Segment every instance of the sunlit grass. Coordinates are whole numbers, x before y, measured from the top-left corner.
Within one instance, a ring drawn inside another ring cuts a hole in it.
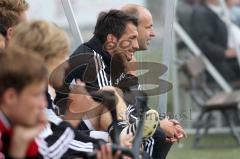
[[[208,147],[199,149],[192,149],[193,137],[194,136],[189,136],[188,138],[184,140],[180,143],[173,146],[167,158],[168,159],[239,159],[240,157],[240,147],[224,148],[213,148],[213,146]],[[233,145],[236,143],[230,135],[210,135],[202,140],[200,144],[209,145],[225,145],[223,144]]]

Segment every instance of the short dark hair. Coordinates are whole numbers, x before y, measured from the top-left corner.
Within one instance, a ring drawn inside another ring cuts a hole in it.
[[[94,34],[103,44],[106,40],[106,38],[108,34],[112,34],[118,38],[118,39],[121,37],[125,30],[127,25],[127,23],[131,22],[136,26],[138,26],[138,19],[135,17],[131,15],[120,10],[111,10],[108,12],[101,12],[98,17],[94,32]]]
[[[0,23],[0,34],[5,37],[6,37],[7,33],[7,32],[3,24]]]

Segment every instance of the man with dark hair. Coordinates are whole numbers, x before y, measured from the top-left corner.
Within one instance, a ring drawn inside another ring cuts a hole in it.
[[[137,26],[138,24],[137,18],[129,16],[117,10],[112,10],[107,13],[108,12],[101,12],[98,19],[95,27],[94,34],[102,43],[105,43],[107,39],[107,35],[110,33],[111,33],[118,39],[120,39],[126,29],[127,23],[131,22],[134,26]],[[134,46],[137,48],[138,48],[138,46]]]
[[[137,29],[138,21],[136,17],[127,14],[119,10],[110,10],[108,13],[104,12],[100,13],[95,27],[94,33],[94,37],[87,42],[79,46],[77,50],[72,55],[73,60],[79,56],[86,56],[90,55],[92,60],[93,61],[89,60],[88,63],[78,63],[78,68],[71,68],[72,63],[70,59],[70,67],[72,70],[66,79],[66,83],[70,83],[75,80],[78,79],[86,83],[86,86],[89,91],[103,88],[106,86],[118,86],[119,82],[124,78],[128,76],[125,71],[127,61],[131,61],[135,52],[139,47],[137,39],[138,35]],[[92,119],[86,120],[79,125],[80,129],[91,130],[101,130],[105,131],[108,130],[111,137],[113,136],[112,125],[111,126],[112,120],[110,116],[106,113]],[[118,105],[121,112],[118,111],[118,117],[117,121],[118,127],[122,130],[120,136],[121,137],[131,133],[134,135],[136,131],[136,121],[132,124],[128,125],[126,116],[127,110],[126,104],[121,104],[123,105]],[[157,112],[153,110],[149,110],[145,113],[151,117],[145,119],[143,139],[146,139],[152,136],[156,129],[157,125],[159,121],[159,116]],[[57,93],[57,96],[55,101],[58,106],[59,101],[62,97],[61,94]],[[96,122],[99,127],[96,129]],[[116,56],[118,60],[113,60]],[[119,67],[124,69],[117,70]],[[114,65],[117,67],[112,67]]]
[[[107,48],[110,43],[114,44],[113,43],[117,44],[118,41],[122,41],[123,38],[125,41],[125,38],[131,42],[131,46],[129,46],[128,50],[132,50],[132,52],[128,52],[124,51],[123,53],[124,53],[128,60],[131,60],[133,54],[130,54],[132,53],[139,48],[137,40],[138,32],[137,34],[136,28],[138,24],[137,18],[126,15],[121,12],[117,10],[112,10],[108,13],[104,12],[100,13],[99,17],[96,24],[94,32],[95,37],[97,37],[101,43],[105,45]],[[115,48],[108,52],[112,57],[115,53],[120,53],[118,52],[112,52]],[[128,37],[124,37],[127,35],[125,31],[128,31]],[[118,49],[123,49],[121,48],[120,48]]]

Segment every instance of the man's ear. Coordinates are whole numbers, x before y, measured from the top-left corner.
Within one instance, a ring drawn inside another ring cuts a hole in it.
[[[116,36],[112,35],[114,34],[108,34],[106,39],[108,43],[109,42],[115,42],[116,44],[117,40]]]
[[[11,40],[13,32],[13,27],[9,27],[7,30],[7,34],[6,37],[7,43],[10,39]]]
[[[5,92],[4,92],[2,100],[6,105],[10,106],[15,105],[16,102],[17,104],[17,95],[18,95],[16,90],[12,88],[7,89]]]
[[[116,37],[112,34],[108,34],[106,38],[105,44],[104,45],[104,49],[108,51],[115,50],[117,47],[117,42],[118,42]]]

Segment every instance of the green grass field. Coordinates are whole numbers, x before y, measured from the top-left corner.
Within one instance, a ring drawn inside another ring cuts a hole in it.
[[[240,147],[217,148],[212,146],[205,148],[197,149],[193,149],[192,146],[193,136],[189,136],[188,138],[182,141],[178,144],[175,144],[172,148],[167,158],[168,159],[240,159]],[[201,143],[207,145],[222,145],[224,144],[233,145],[236,143],[235,142],[231,136],[227,135],[210,135],[202,140]]]

